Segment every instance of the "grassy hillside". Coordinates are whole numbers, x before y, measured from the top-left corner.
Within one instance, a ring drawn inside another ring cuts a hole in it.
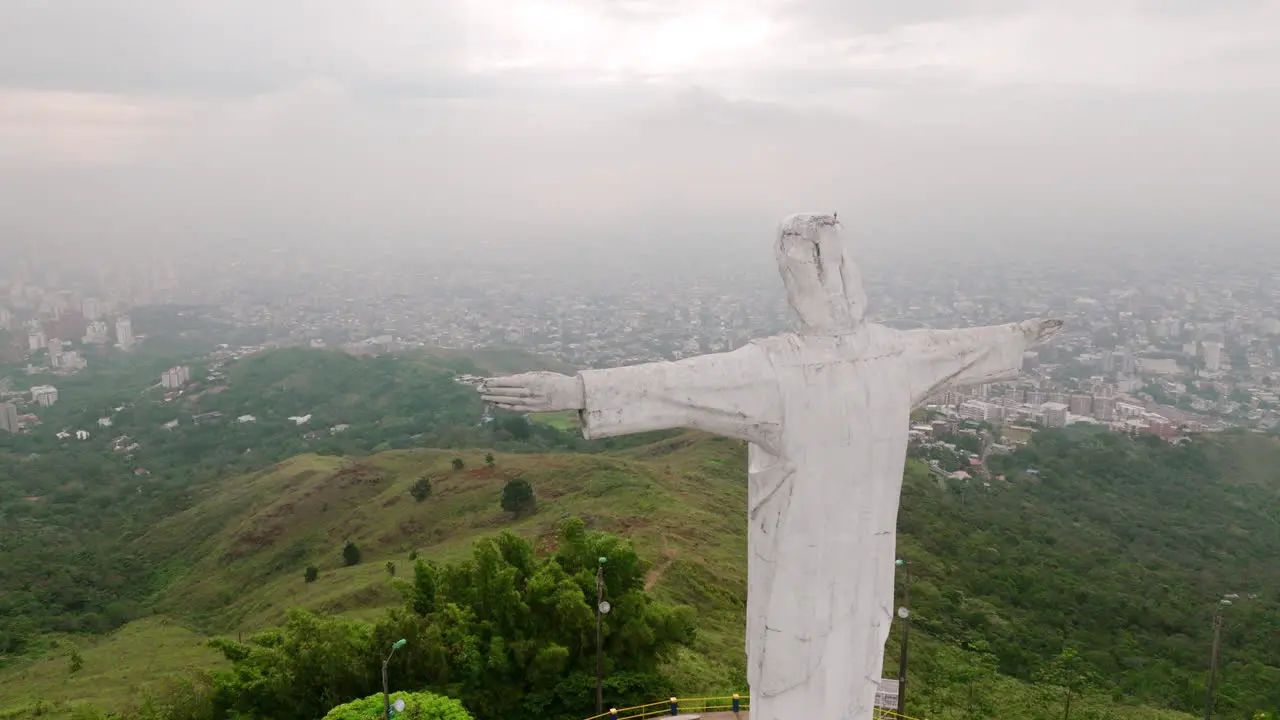
[[[80,705],[98,708],[127,708],[135,705],[150,691],[158,690],[169,682],[177,682],[194,672],[215,668],[225,663],[221,655],[207,646],[207,638],[188,629],[168,618],[154,617],[133,622],[110,636],[93,640],[82,638],[63,640],[55,652],[35,663],[6,671],[0,678],[0,720],[16,720],[42,716],[69,718]],[[68,666],[73,647],[82,660],[83,666],[73,673]]]
[[[426,558],[452,560],[467,552],[475,538],[507,528],[545,544],[562,516],[584,517],[592,528],[627,535],[654,565],[651,583],[660,595],[700,608],[703,653],[724,658],[697,669],[701,682],[733,687],[741,684],[741,617],[745,600],[745,531],[741,449],[733,441],[684,435],[659,444],[609,455],[551,455],[497,454],[493,468],[484,466],[484,452],[396,451],[358,460],[303,455],[256,474],[232,479],[194,507],[163,522],[138,543],[149,557],[165,558],[171,585],[158,606],[211,632],[257,629],[279,622],[289,607],[298,606],[335,612],[366,612],[395,602],[384,564],[389,559],[408,572],[410,550]],[[507,479],[521,475],[533,485],[540,505],[536,511],[516,519],[499,508],[499,496]],[[420,477],[431,478],[432,496],[419,503],[409,495],[410,486]],[[362,550],[362,564],[344,568],[340,549],[350,540]],[[303,583],[303,570],[312,564],[321,570],[317,583]],[[451,468],[455,456],[466,463],[462,471]]]
[[[1114,437],[1045,433],[1032,446],[995,463],[1013,482],[966,485],[941,483],[919,465],[909,465],[900,520],[902,554],[913,563],[912,715],[935,718],[1038,718],[1064,715],[1063,683],[1073,687],[1072,717],[1184,718],[1159,706],[1195,711],[1202,701],[1213,603],[1223,592],[1257,593],[1231,607],[1223,646],[1220,709],[1238,717],[1280,705],[1279,579],[1274,561],[1280,550],[1280,446],[1262,437],[1229,435],[1184,448]],[[384,563],[391,561],[405,575],[412,550],[424,558],[457,559],[480,537],[509,528],[547,548],[556,523],[566,516],[583,516],[592,527],[628,536],[653,566],[649,585],[662,598],[692,604],[699,612],[699,640],[671,662],[668,671],[689,694],[736,691],[743,687],[742,616],[745,593],[745,453],[735,442],[690,433],[642,447],[601,454],[497,454],[494,467],[485,467],[484,451],[399,450],[358,459],[306,454],[217,484],[188,509],[161,522],[132,544],[139,556],[161,568],[165,589],[155,608],[205,634],[244,632],[278,624],[291,606],[367,617],[396,602]],[[38,667],[0,674],[0,710],[31,702],[48,680]],[[539,508],[523,517],[509,516],[497,504],[503,482],[518,475],[532,482]],[[340,549],[350,540],[362,550],[362,563],[344,568]],[[408,489],[421,476],[431,480],[431,497],[415,502]],[[897,627],[885,659],[889,676],[896,663]],[[54,659],[46,672],[66,677],[65,659]],[[304,583],[303,570],[311,564],[320,569],[317,582]],[[92,697],[72,687],[70,699]],[[112,694],[129,694],[117,681]]]
[[[555,368],[557,363],[515,351],[499,350],[470,353],[440,349],[374,358],[298,348],[263,353],[229,363],[211,376],[207,366],[193,364],[193,384],[176,398],[156,386],[161,371],[177,362],[172,357],[139,357],[124,365],[96,363],[91,371],[56,380],[61,392],[59,404],[39,411],[41,423],[24,435],[0,434],[0,666],[12,655],[32,651],[43,632],[102,632],[139,615],[142,601],[153,589],[150,569],[137,563],[123,541],[146,531],[160,518],[188,505],[218,478],[256,472],[283,459],[308,451],[329,456],[362,455],[392,448],[486,446],[525,451],[562,447],[593,448],[571,434],[511,417],[481,425],[483,410],[474,388],[455,382],[455,375]],[[87,441],[70,436],[76,429],[89,432]],[[310,420],[302,425],[289,418],[308,415]],[[241,416],[253,416],[253,422],[237,422]]]

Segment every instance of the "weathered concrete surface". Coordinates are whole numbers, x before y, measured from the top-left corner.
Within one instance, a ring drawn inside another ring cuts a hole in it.
[[[758,720],[870,720],[892,614],[896,523],[911,409],[941,387],[1011,379],[1017,376],[1025,349],[1058,331],[1061,321],[1041,320],[975,329],[900,331],[863,321],[866,299],[859,273],[833,215],[793,215],[781,222],[775,247],[779,270],[802,331],[759,339],[735,351],[667,362],[581,372],[576,378],[541,372],[487,380],[480,389],[487,402],[518,413],[579,409],[585,438],[599,438],[676,427],[697,429],[749,441],[747,652],[751,707]]]

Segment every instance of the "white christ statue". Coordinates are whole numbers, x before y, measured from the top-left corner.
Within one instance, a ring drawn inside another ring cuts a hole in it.
[[[584,438],[591,439],[672,428],[695,429],[748,441],[748,582],[746,640],[752,720],[862,720],[871,718],[894,602],[895,532],[911,410],[941,388],[1017,378],[1027,348],[1059,331],[1061,320],[1040,320],[974,329],[901,331],[863,321],[866,298],[859,273],[834,215],[798,214],[781,222],[775,248],[779,270],[801,331],[759,339],[731,352],[617,368],[585,370],[574,376],[540,372],[487,379],[480,389],[486,403],[516,412],[579,410]]]

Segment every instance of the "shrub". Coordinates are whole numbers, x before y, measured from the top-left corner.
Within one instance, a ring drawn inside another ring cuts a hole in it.
[[[411,496],[417,501],[421,502],[431,495],[432,489],[429,479],[423,476],[415,481],[410,490]]]
[[[361,560],[361,553],[357,545],[352,542],[347,542],[342,551],[345,566],[353,566],[359,564]]]
[[[402,699],[406,702],[404,712],[397,713],[396,717],[405,720],[473,720],[472,716],[459,701],[451,698],[426,692],[418,693],[391,693],[390,698],[393,706],[397,699]],[[384,699],[381,692],[368,697],[337,706],[328,712],[322,720],[369,720],[382,717],[384,710]]]
[[[460,471],[465,467],[465,463],[462,458],[456,457],[452,461],[452,466],[455,471]]]
[[[484,460],[488,467],[493,467],[496,462],[495,456],[491,453],[486,453]]]
[[[308,566],[305,571],[304,578],[306,583],[314,583],[318,578],[318,568],[312,566]]]
[[[535,507],[536,502],[532,487],[526,479],[516,478],[511,480],[504,486],[501,499],[501,506],[503,510],[516,514],[531,510]]]

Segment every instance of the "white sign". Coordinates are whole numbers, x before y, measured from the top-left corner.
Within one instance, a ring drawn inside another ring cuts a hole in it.
[[[406,704],[403,698],[398,698],[393,705],[394,710],[399,713],[400,712],[404,712]]]
[[[601,614],[608,614],[611,610],[611,604],[607,601],[603,601],[599,604],[598,608]]]
[[[880,681],[876,691],[874,703],[875,707],[892,710],[898,710],[899,694],[899,683],[898,679],[882,678]]]

